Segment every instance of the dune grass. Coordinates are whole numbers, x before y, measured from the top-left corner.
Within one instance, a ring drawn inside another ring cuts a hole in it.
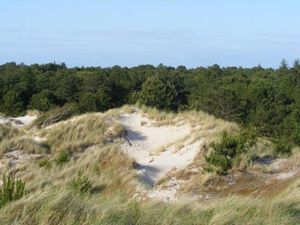
[[[21,137],[23,136],[9,139],[2,140],[2,141],[0,144],[0,158],[4,154],[11,151],[17,151],[15,150],[21,151],[28,154],[45,154],[47,153],[49,149],[47,145],[42,144],[35,141],[31,138],[27,137]]]
[[[127,106],[123,109],[111,111],[107,114],[87,114],[56,125],[44,131],[47,143],[50,147],[50,155],[44,155],[43,159],[30,161],[22,170],[16,171],[15,177],[25,180],[27,195],[21,199],[6,205],[0,209],[0,225],[14,224],[19,225],[138,225],[238,225],[293,225],[300,224],[300,180],[295,181],[288,189],[272,199],[236,196],[225,197],[211,201],[184,203],[165,203],[148,200],[139,201],[134,198],[138,185],[132,159],[128,158],[121,150],[117,143],[107,143],[107,138],[113,135],[113,139],[124,134],[124,129],[111,118],[122,112],[134,112],[133,108]],[[165,112],[162,116],[158,116],[160,112],[151,109],[147,109],[153,119],[159,120],[164,124],[170,124],[175,121],[180,122],[184,118],[190,121],[190,125],[196,124],[193,128],[195,140],[205,137],[210,141],[216,140],[224,130],[235,132],[239,129],[235,124],[229,123],[199,112],[183,112],[175,116]],[[4,146],[15,146],[29,152],[39,152],[39,148],[35,149],[38,142],[24,140],[24,136],[15,136],[13,131],[11,143],[0,142]],[[66,149],[80,154],[61,165],[57,165],[53,156]],[[88,151],[83,151],[89,146],[95,146]],[[300,154],[295,154],[294,159],[298,160]],[[201,179],[194,182],[202,183]],[[80,191],[82,186],[86,191]]]
[[[104,134],[111,125],[105,116],[101,116],[96,114],[88,114],[83,116],[82,116],[75,120],[64,123],[49,129],[46,135],[48,145],[51,146],[51,153],[60,152],[60,151],[79,152],[93,145],[96,145],[104,142],[106,138]]]
[[[27,128],[16,128],[12,126],[6,125],[0,125],[0,158],[6,153],[12,151],[18,150],[28,154],[40,154],[47,153],[49,149],[47,145],[45,144],[36,142],[26,130],[25,129]]]
[[[8,125],[2,124],[0,124],[0,142],[5,139],[10,139],[20,134],[21,133],[18,129]]]
[[[112,147],[94,149],[93,151],[81,154],[78,158],[67,163],[62,167],[54,165],[48,169],[39,167],[38,162],[32,162],[25,168],[17,173],[16,176],[21,177],[26,183],[28,195],[22,199],[12,203],[0,210],[0,224],[10,224],[14,222],[16,224],[85,224],[99,213],[99,207],[103,210],[109,207],[114,207],[112,198],[115,198],[119,200],[132,195],[134,191],[134,175],[131,160],[127,158],[117,146],[110,146]],[[70,183],[76,179],[79,173],[88,178],[91,186],[89,193],[79,194],[70,189]]]
[[[283,201],[279,198],[269,202],[263,201],[259,199],[236,197],[221,199],[217,202],[211,203],[204,203],[197,206],[189,204],[169,204],[157,202],[139,202],[130,199],[126,196],[116,193],[112,195],[97,194],[79,195],[65,189],[54,189],[49,192],[38,192],[31,196],[5,206],[0,212],[0,224],[13,224],[32,225],[36,224],[53,225],[95,224],[104,225],[178,225],[230,225],[234,224],[239,225],[294,225],[299,224],[300,219],[299,202],[299,195],[290,202]]]

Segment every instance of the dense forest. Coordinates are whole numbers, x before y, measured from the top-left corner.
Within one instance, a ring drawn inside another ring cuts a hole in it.
[[[151,65],[143,65],[131,68],[115,66],[108,68],[92,67],[78,68],[67,68],[65,64],[57,64],[53,63],[41,65],[36,64],[28,66],[23,64],[9,63],[0,66],[0,111],[6,115],[15,116],[23,113],[28,109],[36,109],[42,111],[47,111],[54,108],[67,106],[73,108],[75,113],[80,113],[92,111],[101,111],[127,104],[139,103],[169,111],[196,110],[201,110],[227,120],[238,122],[246,127],[255,127],[260,135],[270,137],[283,138],[291,143],[300,144],[300,64],[298,59],[290,68],[284,59],[278,69],[266,68],[259,66],[251,68],[231,67],[221,68],[218,64],[206,68],[202,67],[191,69],[181,66],[175,68],[162,65],[155,67]]]

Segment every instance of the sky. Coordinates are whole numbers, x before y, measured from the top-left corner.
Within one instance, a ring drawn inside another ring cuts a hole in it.
[[[64,62],[70,67],[77,66],[99,66],[106,67],[117,65],[130,67],[145,64],[157,65],[161,63],[171,66],[184,65],[188,67],[208,66],[216,63],[222,66],[235,66],[252,67],[260,64],[264,67],[277,67],[284,57],[291,66],[293,61],[300,57],[300,0],[165,0],[0,0],[0,63],[12,62],[31,64],[35,63]]]

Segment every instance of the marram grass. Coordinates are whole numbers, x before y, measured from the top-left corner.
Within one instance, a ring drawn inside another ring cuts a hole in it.
[[[17,176],[26,182],[26,189],[27,193],[23,198],[7,204],[0,209],[0,225],[7,225],[11,224],[18,225],[295,225],[300,224],[300,198],[299,181],[297,181],[284,192],[273,199],[235,196],[217,199],[213,201],[204,201],[188,203],[165,203],[147,200],[137,202],[133,197],[137,186],[136,175],[132,165],[133,161],[122,152],[117,144],[104,142],[107,130],[112,127],[113,131],[117,133],[123,131],[118,124],[114,124],[112,120],[107,123],[108,115],[116,116],[119,111],[115,110],[109,112],[106,116],[102,114],[88,114],[52,127],[45,131],[45,135],[50,151],[44,159],[50,166],[41,166],[41,160],[32,160],[17,172]],[[179,114],[179,121],[185,117],[193,124],[200,123],[200,127],[195,127],[195,137],[200,136],[215,139],[224,130],[237,130],[237,125],[216,119],[206,114],[194,112],[184,112]],[[93,149],[77,152],[71,160],[60,166],[55,164],[53,155],[65,148],[76,150],[77,146],[89,146],[94,145]],[[145,113],[151,113],[151,117],[156,119],[164,124],[170,124],[176,115],[165,113],[159,116],[160,111],[144,108]],[[70,187],[70,183],[78,178],[79,173],[88,180],[89,187],[88,191],[81,193]],[[122,111],[129,112],[131,108],[127,106]]]

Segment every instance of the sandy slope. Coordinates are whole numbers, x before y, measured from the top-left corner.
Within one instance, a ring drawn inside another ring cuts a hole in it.
[[[191,127],[187,124],[175,126],[162,126],[158,127],[154,126],[152,121],[145,117],[140,112],[136,112],[131,114],[123,114],[119,116],[119,121],[126,129],[128,142],[123,144],[123,148],[128,154],[134,158],[137,163],[141,178],[144,182],[150,185],[154,185],[157,181],[165,176],[169,171],[183,169],[192,162],[194,158],[200,150],[201,141],[190,144],[183,139],[188,139],[191,134]],[[185,144],[181,149],[176,149],[175,143],[182,140]]]
[[[175,125],[171,125],[157,126],[157,121],[150,120],[142,110],[135,108],[133,113],[125,113],[124,110],[120,110],[106,114],[100,113],[94,114],[99,116],[108,115],[104,118],[109,122],[116,119],[127,130],[124,143],[122,138],[113,143],[119,144],[121,139],[121,146],[124,151],[135,160],[137,172],[143,185],[137,185],[135,198],[140,199],[153,198],[167,202],[181,200],[188,200],[216,198],[224,193],[224,195],[229,193],[236,194],[247,192],[248,193],[269,193],[271,189],[280,190],[287,185],[289,181],[300,175],[300,171],[299,166],[295,165],[292,160],[269,157],[262,159],[254,164],[252,172],[229,174],[223,177],[213,177],[207,181],[207,188],[202,191],[200,195],[182,193],[182,188],[193,179],[188,180],[179,176],[176,176],[174,172],[181,170],[195,174],[201,170],[194,171],[196,164],[192,164],[193,160],[207,145],[206,133],[200,133],[201,129],[211,131],[211,127],[218,128],[225,125],[220,122],[215,122],[205,118],[198,123],[186,122],[182,119]],[[6,168],[12,168],[16,170],[33,159],[40,157],[38,154],[30,154],[20,151],[13,151],[5,154],[0,161],[0,171]],[[9,118],[0,115],[0,123],[7,123],[21,129],[27,130],[26,125],[31,124],[36,117],[32,116],[27,116],[15,118]],[[45,142],[47,138],[39,136],[39,130],[34,129],[29,132],[26,135],[39,143]],[[73,122],[88,115],[84,114],[72,118],[68,120],[57,123],[45,128],[45,130]],[[94,146],[86,150],[98,149]],[[214,126],[210,125],[211,122]]]

